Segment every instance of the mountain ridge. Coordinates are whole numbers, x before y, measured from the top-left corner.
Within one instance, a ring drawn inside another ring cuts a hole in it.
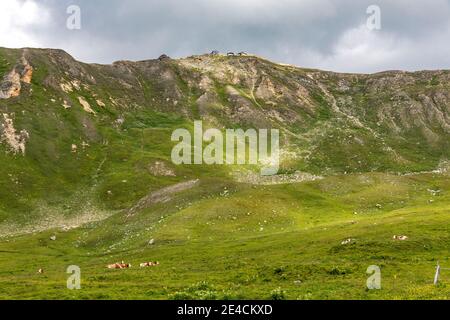
[[[34,183],[29,190],[16,189],[24,198],[16,204],[19,209],[26,203],[37,201],[54,193],[63,198],[62,186],[69,185],[71,190],[94,188],[93,197],[104,200],[117,197],[117,201],[108,201],[106,207],[110,209],[127,208],[144,196],[143,186],[153,186],[154,190],[175,182],[181,182],[180,176],[196,179],[204,174],[187,166],[175,166],[170,162],[171,132],[178,128],[192,128],[192,121],[202,119],[205,127],[224,128],[278,128],[281,134],[281,174],[307,173],[321,176],[346,173],[382,172],[401,173],[428,171],[446,167],[450,156],[450,71],[382,73],[372,75],[344,74],[284,66],[250,55],[239,56],[203,55],[174,60],[167,57],[137,62],[120,61],[110,65],[86,64],[78,62],[61,49],[0,49],[0,89],[13,92],[7,99],[0,99],[0,161],[5,164],[2,177],[24,176],[20,179]],[[140,176],[141,167],[152,167],[158,161],[177,174],[171,177]],[[134,178],[121,180],[143,182],[130,187],[136,192],[130,198],[124,190],[113,192],[119,178],[130,174]],[[215,169],[222,176],[240,168],[201,166],[205,173]],[[10,178],[3,178],[3,197],[10,199]],[[95,170],[101,163],[104,173],[94,182]],[[130,153],[130,163],[126,163],[124,153]],[[23,162],[28,164],[28,173],[23,173]],[[115,196],[105,196],[110,190]],[[3,206],[11,206],[9,200]]]
[[[448,265],[450,182],[450,71],[390,72],[369,75],[337,73],[279,65],[253,56],[199,55],[176,60],[165,58],[136,62],[120,61],[110,65],[82,64],[61,50],[13,50],[0,48],[0,169],[0,298],[91,299],[366,299],[435,298],[449,299],[447,287],[431,285],[436,260]],[[231,129],[280,129],[280,169],[278,175],[261,178],[258,165],[176,165],[171,161],[173,131],[182,128],[192,131],[195,120],[202,120],[204,128]],[[383,290],[366,290],[367,266],[379,265],[383,271]],[[78,265],[82,271],[82,290],[66,290],[68,265]],[[110,270],[105,267],[120,260],[133,265],[129,270]],[[149,260],[161,262],[151,268],[134,268]]]
[[[347,75],[374,75],[388,73],[409,73],[434,72],[449,71],[450,69],[442,68],[444,69],[421,69],[415,70],[393,69],[389,69],[373,72],[357,72],[335,71],[331,69],[324,69],[309,67],[304,67],[299,65],[281,62],[273,61],[256,54],[250,53],[246,53],[242,56],[253,57],[273,63],[281,66],[313,71],[318,71],[338,74]],[[58,52],[71,57],[74,60],[80,63],[88,65],[109,66],[122,62],[136,63],[159,60],[159,57],[133,60],[129,59],[121,59],[115,60],[110,63],[88,62],[82,60],[78,60],[67,51],[63,49],[48,47],[22,47],[18,48],[4,47],[0,47],[0,49],[5,50],[19,50],[17,51],[32,50],[46,52],[53,51]],[[183,57],[174,58],[167,56],[170,60],[181,60],[193,57],[200,57],[211,56],[211,53],[201,53]],[[225,57],[228,54],[219,52],[217,55]],[[236,53],[235,56],[239,56]]]

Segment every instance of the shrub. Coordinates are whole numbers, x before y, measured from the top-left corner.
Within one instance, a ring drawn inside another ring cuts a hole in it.
[[[284,272],[285,268],[283,267],[278,267],[274,269],[274,274],[279,275],[280,275]]]
[[[286,299],[285,292],[281,288],[277,288],[277,289],[272,290],[270,295],[272,300],[284,300]]]
[[[169,295],[169,299],[174,300],[213,300],[218,299],[218,295],[214,288],[205,281],[202,281],[198,283],[190,286],[183,291],[179,291]]]
[[[348,274],[347,270],[342,269],[336,266],[332,267],[329,271],[327,271],[328,274],[333,275],[345,275],[347,272]]]

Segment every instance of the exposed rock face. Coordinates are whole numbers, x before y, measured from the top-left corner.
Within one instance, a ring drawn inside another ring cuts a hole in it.
[[[82,106],[85,111],[92,114],[95,114],[95,112],[91,107],[89,103],[82,97],[78,97],[79,102]]]
[[[12,97],[16,97],[20,95],[21,88],[20,75],[20,74],[14,69],[4,77],[0,84],[0,99],[8,99]]]
[[[74,81],[66,82],[61,82],[59,86],[63,92],[68,93],[72,92],[75,90],[80,90],[81,88],[81,82],[78,80],[72,80]]]
[[[188,121],[201,119],[210,126],[217,128],[276,128],[280,130],[285,150],[293,152],[292,163],[301,163],[300,167],[292,167],[290,171],[316,169],[315,174],[324,170],[357,171],[400,168],[419,163],[431,164],[427,159],[432,155],[434,164],[450,157],[450,72],[444,70],[415,72],[392,71],[373,74],[345,74],[300,68],[288,65],[276,64],[253,55],[227,56],[219,54],[193,56],[181,59],[166,58],[138,61],[119,61],[109,65],[79,63],[62,50],[48,50],[28,49],[22,53],[14,52],[17,59],[14,69],[6,74],[0,84],[0,98],[5,99],[19,95],[28,85],[33,75],[33,66],[47,72],[40,83],[34,78],[33,89],[42,91],[36,97],[49,94],[47,101],[53,101],[58,110],[52,110],[50,106],[39,106],[58,117],[59,110],[65,109],[66,114],[75,115],[80,109],[72,107],[79,105],[86,113],[99,115],[89,130],[79,121],[85,132],[95,131],[98,119],[116,130],[141,129],[149,125],[145,118],[155,111],[165,115],[180,117]],[[42,103],[28,96],[22,101],[26,104]],[[6,104],[5,112],[15,106]],[[59,117],[62,126],[65,120]]]
[[[30,84],[32,79],[33,72],[33,68],[28,62],[25,58],[24,55],[21,60],[23,68],[23,70],[21,74],[21,81],[25,83]]]
[[[73,90],[72,85],[69,83],[60,83],[60,87],[63,92],[68,93],[72,92]]]
[[[15,127],[14,129],[13,120],[5,112],[2,116],[3,120],[0,127],[0,142],[6,144],[11,152],[15,154],[22,153],[20,154],[25,154],[25,150],[26,142],[29,137],[29,133],[24,129],[17,133]]]
[[[33,68],[23,56],[20,63],[14,67],[14,69],[3,77],[3,79],[0,83],[0,99],[7,99],[19,96],[22,88],[21,82],[29,84],[31,83],[33,72]]]
[[[102,101],[98,99],[97,98],[96,102],[99,107],[106,107],[105,103]]]
[[[159,176],[176,176],[175,172],[167,166],[164,162],[160,161],[155,161],[151,166],[150,164],[149,170],[152,175]]]
[[[64,109],[68,109],[71,108],[71,107],[66,100],[64,100],[62,105]]]

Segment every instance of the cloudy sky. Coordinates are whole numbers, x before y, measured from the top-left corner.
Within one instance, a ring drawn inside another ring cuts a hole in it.
[[[391,69],[418,70],[425,69],[450,69],[450,0],[126,0],[2,0],[0,14],[0,47],[41,47],[62,48],[79,60],[87,62],[110,63],[120,59],[139,60],[158,57],[162,52],[174,57],[180,57],[208,52],[214,49],[224,52],[231,51],[244,51],[262,56],[277,62],[344,72],[373,72]],[[67,29],[67,19],[72,27],[77,19],[66,11],[70,5],[79,6],[81,14],[81,29]],[[367,14],[367,8],[372,5],[380,7],[381,29],[368,28],[377,21],[372,11]]]

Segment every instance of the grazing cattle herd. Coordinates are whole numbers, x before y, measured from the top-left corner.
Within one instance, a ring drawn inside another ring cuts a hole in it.
[[[116,263],[108,265],[107,266],[108,269],[127,269],[132,267],[132,265],[128,263],[124,263],[124,261],[120,262],[122,263]],[[156,266],[160,264],[157,260],[156,262],[146,262],[140,263],[140,267],[149,267]]]
[[[107,265],[106,267],[109,269],[127,269],[132,267],[133,266],[129,263],[125,263],[124,261],[119,262]],[[158,261],[153,262],[149,261],[151,262],[146,262],[140,263],[140,267],[142,268],[147,267],[151,267],[160,265],[160,262]],[[44,273],[44,269],[40,268],[37,272],[38,274],[42,274]]]
[[[141,269],[143,267],[147,267],[156,266],[160,264],[157,260],[156,262],[145,262],[140,264]]]
[[[125,262],[123,261],[120,263],[109,264],[107,267],[109,269],[124,269],[131,268],[131,264],[127,263],[123,263]]]

